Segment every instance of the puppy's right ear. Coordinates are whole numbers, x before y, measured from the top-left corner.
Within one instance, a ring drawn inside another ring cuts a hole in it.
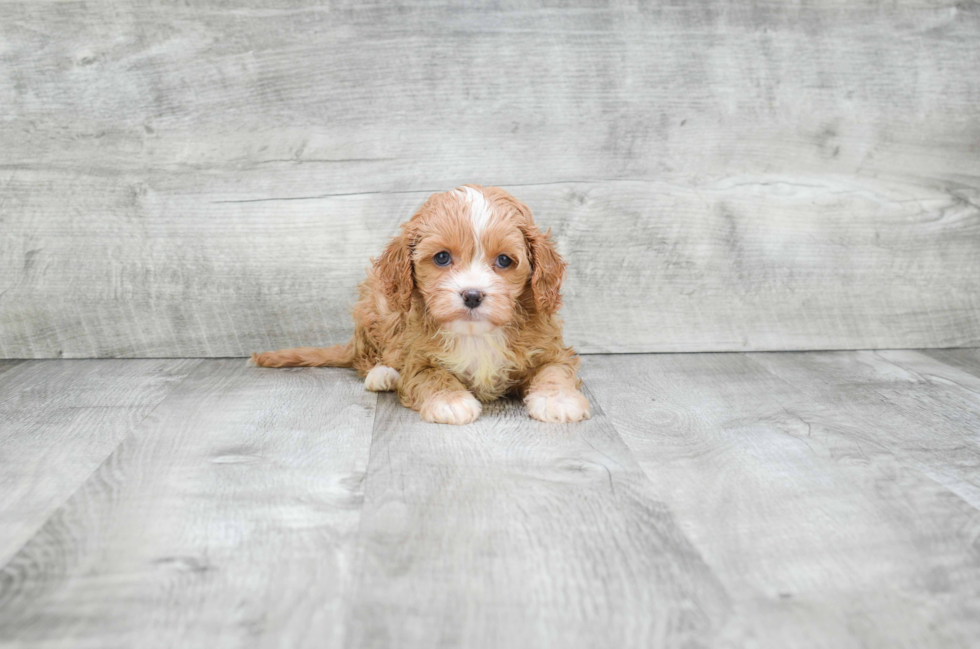
[[[378,259],[374,261],[375,272],[380,281],[380,287],[389,304],[390,310],[405,312],[409,311],[411,306],[411,297],[415,287],[412,259],[412,250],[415,235],[410,223],[406,223],[402,226],[402,232],[392,240]]]

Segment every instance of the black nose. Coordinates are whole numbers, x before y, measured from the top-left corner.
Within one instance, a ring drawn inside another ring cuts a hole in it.
[[[473,309],[477,308],[482,302],[485,296],[482,292],[471,289],[463,292],[462,295],[464,303],[468,308]]]

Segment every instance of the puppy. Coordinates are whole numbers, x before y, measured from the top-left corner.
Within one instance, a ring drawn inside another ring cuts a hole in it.
[[[251,355],[254,363],[264,367],[305,366],[354,367],[365,380],[365,388],[374,391],[396,391],[402,404],[417,411],[425,422],[463,425],[477,420],[482,404],[508,394],[522,395],[530,417],[547,422],[574,422],[590,418],[590,403],[580,391],[579,358],[562,341],[562,324],[556,313],[561,304],[560,290],[566,264],[556,251],[548,235],[538,229],[527,206],[500,188],[468,185],[429,197],[369,269],[353,312],[356,330],[348,344],[324,348],[295,348]]]

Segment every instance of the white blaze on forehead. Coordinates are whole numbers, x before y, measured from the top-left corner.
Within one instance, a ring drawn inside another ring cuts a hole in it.
[[[447,281],[450,288],[459,294],[470,289],[477,290],[487,294],[492,292],[496,276],[483,260],[483,250],[480,240],[482,234],[492,219],[491,207],[481,191],[467,186],[455,189],[465,201],[468,208],[468,215],[473,228],[476,245],[476,254],[467,268],[463,268],[450,273]]]
[[[471,187],[462,187],[456,190],[461,193],[469,206],[469,215],[478,243],[480,237],[491,220],[492,215],[490,206],[482,192]]]

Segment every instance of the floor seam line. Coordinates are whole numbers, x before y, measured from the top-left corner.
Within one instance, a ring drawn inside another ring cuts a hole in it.
[[[903,451],[892,449],[879,443],[874,444],[879,452],[887,453],[901,466],[922,476],[974,510],[980,511],[980,507],[974,504],[949,487],[930,475],[912,458]],[[755,360],[749,357],[747,352],[746,358],[763,370],[778,379],[810,401],[815,403],[819,403],[813,396]],[[875,353],[875,356],[892,365],[907,372],[911,371],[879,355],[876,350],[869,350]],[[864,423],[863,415],[853,415],[854,420]],[[802,421],[807,421],[800,417],[795,415]]]
[[[371,463],[375,450],[376,433],[378,425],[378,417],[382,401],[382,395],[387,393],[374,392],[375,400],[374,414],[372,423],[371,436],[364,473],[362,498],[357,527],[352,537],[354,545],[353,551],[356,563],[353,567],[351,578],[351,588],[348,597],[344,598],[345,612],[342,620],[343,628],[343,639],[340,646],[345,647],[347,646],[351,624],[352,603],[356,601],[361,579],[364,573],[364,561],[361,555],[361,534],[364,522],[364,515],[367,502],[367,488],[370,471]]]
[[[137,422],[133,425],[131,429],[119,442],[87,476],[79,482],[75,490],[68,494],[34,530],[32,534],[11,554],[9,558],[0,565],[1,574],[10,564],[38,534],[65,506],[99,471],[119,449],[125,442],[132,438],[134,434],[153,413],[173,394],[175,390],[187,380],[195,369],[208,359],[174,359],[195,361],[195,365],[191,367],[185,376],[181,379]],[[115,359],[119,360],[129,360],[127,359]]]

